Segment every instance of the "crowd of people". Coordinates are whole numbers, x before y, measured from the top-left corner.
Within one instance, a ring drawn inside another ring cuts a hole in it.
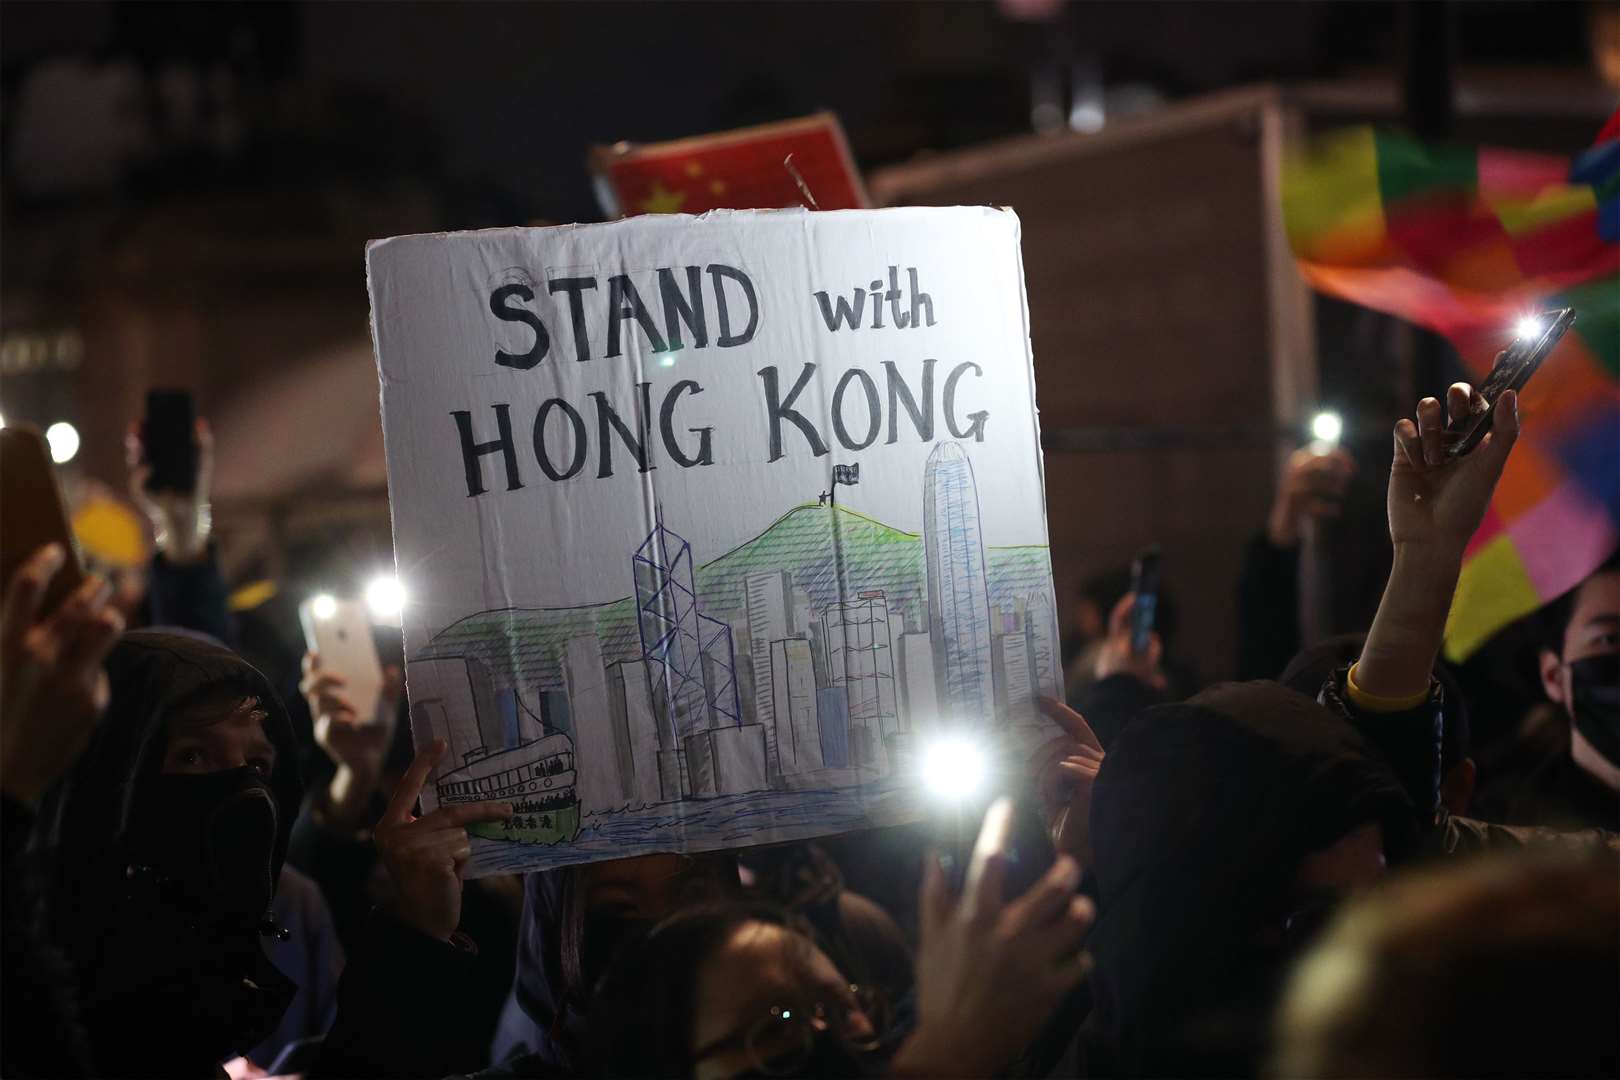
[[[1620,564],[1614,558],[1538,615],[1540,692],[1514,704],[1525,724],[1488,748],[1472,745],[1467,695],[1438,657],[1460,565],[1520,431],[1516,398],[1504,394],[1488,441],[1459,460],[1443,452],[1445,423],[1474,409],[1478,395],[1460,383],[1395,424],[1387,503],[1393,570],[1365,632],[1304,644],[1294,609],[1301,521],[1329,512],[1354,466],[1343,453],[1294,455],[1242,571],[1234,607],[1242,682],[1206,685],[1173,655],[1168,597],[1147,649],[1132,646],[1133,597],[1123,580],[1088,584],[1068,649],[1070,701],[1045,700],[1052,738],[1005,780],[1027,828],[970,874],[918,826],[722,852],[621,858],[519,877],[466,878],[470,825],[511,816],[507,803],[459,803],[419,814],[418,798],[445,744],[411,745],[399,672],[390,671],[377,717],[362,717],[318,655],[276,656],[229,611],[209,540],[206,474],[191,498],[143,499],[158,550],[139,591],[93,576],[54,609],[41,602],[69,552],[43,547],[6,584],[0,616],[0,790],[4,797],[3,1077],[567,1077],[1614,1076],[1620,1072]]]

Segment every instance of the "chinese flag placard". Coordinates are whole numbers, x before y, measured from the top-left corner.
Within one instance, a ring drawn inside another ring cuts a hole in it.
[[[647,213],[699,213],[714,209],[768,209],[808,205],[784,159],[789,157],[819,210],[867,208],[866,195],[840,124],[832,113],[823,112],[799,119],[655,144],[622,144],[594,149],[590,161],[608,214],[626,217]]]

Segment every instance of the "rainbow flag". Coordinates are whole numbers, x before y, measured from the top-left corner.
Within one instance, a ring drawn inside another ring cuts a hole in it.
[[[1406,318],[1448,336],[1476,377],[1483,378],[1520,317],[1540,309],[1573,306],[1578,320],[1522,394],[1523,435],[1500,483],[1487,518],[1469,545],[1447,629],[1446,655],[1462,660],[1501,628],[1567,591],[1594,570],[1620,544],[1620,116],[1617,111],[1591,148],[1571,159],[1489,148],[1439,147],[1371,128],[1345,130],[1313,143],[1284,168],[1283,217],[1300,268],[1307,281],[1323,292]]]

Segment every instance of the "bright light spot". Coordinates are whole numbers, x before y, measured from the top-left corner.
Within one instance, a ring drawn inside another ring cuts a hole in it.
[[[790,1010],[784,1009],[781,1013],[781,1019],[786,1020],[791,1019],[792,1013]]]
[[[365,594],[367,604],[374,616],[387,619],[396,618],[401,612],[405,602],[405,592],[393,574],[383,574],[375,578],[368,584]]]
[[[1336,444],[1342,435],[1343,425],[1342,419],[1336,412],[1325,410],[1314,415],[1311,424],[1312,437],[1317,441]]]
[[[45,433],[53,461],[57,464],[64,464],[72,460],[78,452],[81,442],[79,434],[73,425],[63,420],[50,425]]]
[[[1541,318],[1535,315],[1528,315],[1518,319],[1515,325],[1515,332],[1518,338],[1530,338],[1539,337],[1544,328]]]
[[[323,593],[311,598],[311,611],[314,617],[319,620],[326,620],[331,618],[337,613],[337,599],[332,595]]]
[[[941,736],[926,746],[920,760],[920,772],[922,783],[931,793],[940,798],[955,801],[970,797],[975,794],[985,781],[987,772],[987,761],[984,747],[970,738],[962,735]]]
[[[3,415],[0,415],[0,429],[4,429],[5,425],[4,419]]]
[[[1069,123],[1071,130],[1083,133],[1096,133],[1104,128],[1106,117],[1101,101],[1081,101],[1075,103],[1070,112]]]
[[[665,354],[660,360],[660,365],[667,368],[673,366],[675,362],[674,354]]]

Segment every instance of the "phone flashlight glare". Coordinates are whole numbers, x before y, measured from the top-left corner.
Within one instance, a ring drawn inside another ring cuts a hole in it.
[[[920,779],[925,789],[939,799],[956,802],[971,798],[983,787],[988,775],[988,755],[985,747],[971,737],[961,734],[937,736],[924,747],[919,760]]]

